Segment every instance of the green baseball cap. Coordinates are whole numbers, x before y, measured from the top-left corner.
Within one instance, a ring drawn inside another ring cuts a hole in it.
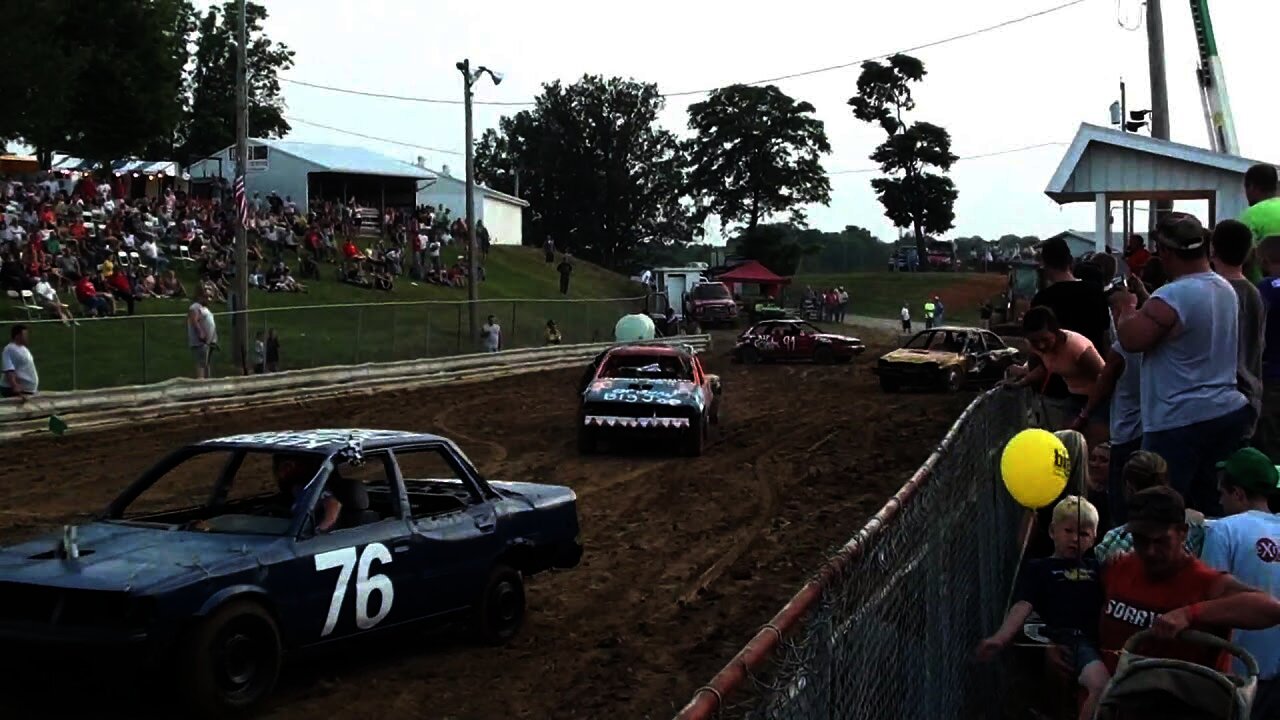
[[[1217,464],[1217,468],[1223,471],[1230,484],[1258,495],[1276,495],[1280,481],[1280,472],[1268,456],[1255,448],[1247,447],[1236,451],[1225,461]]]

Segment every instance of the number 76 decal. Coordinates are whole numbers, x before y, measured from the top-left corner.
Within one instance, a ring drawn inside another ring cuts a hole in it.
[[[382,543],[371,543],[364,548],[357,561],[357,551],[354,546],[315,555],[315,567],[318,572],[336,568],[340,569],[321,636],[326,636],[332,633],[339,619],[347,589],[354,567],[356,571],[355,623],[360,630],[367,630],[374,627],[390,613],[394,596],[394,588],[391,579],[385,575],[369,575],[374,560],[384,565],[392,562],[392,555]],[[372,596],[375,592],[379,598],[378,609],[375,615],[369,615]]]

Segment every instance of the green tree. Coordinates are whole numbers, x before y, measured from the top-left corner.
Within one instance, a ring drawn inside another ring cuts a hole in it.
[[[798,102],[773,85],[753,86],[738,84],[714,91],[705,101],[690,105],[688,127],[697,134],[685,144],[690,162],[688,189],[704,211],[720,217],[722,228],[737,222],[754,229],[761,221],[781,213],[789,213],[793,224],[804,224],[803,204],[830,203],[831,182],[820,164],[821,156],[831,152],[823,122],[813,116],[814,108],[809,102]]]
[[[183,77],[192,12],[189,0],[43,0],[35,3],[6,0],[0,4],[0,15],[6,18],[6,36],[0,62],[5,67],[0,92],[7,104],[0,123],[0,137],[19,140],[33,147],[46,168],[56,150],[103,163],[139,154],[171,137],[181,118]]]
[[[563,249],[613,268],[626,267],[636,247],[688,243],[701,231],[692,221],[691,206],[684,200],[684,158],[676,137],[656,122],[664,103],[655,85],[622,79],[587,75],[570,86],[557,81],[543,86],[533,108],[501,119],[497,130],[486,130],[476,147],[476,176],[481,182],[506,192],[514,192],[518,173],[520,193],[537,210],[524,216],[524,236],[530,244],[539,245],[550,236]]]
[[[753,227],[745,227],[730,243],[730,248],[733,253],[759,262],[778,275],[790,276],[795,274],[803,257],[818,253],[819,247],[812,236],[805,237],[800,228],[790,223],[760,223]]]
[[[803,259],[804,271],[818,273],[842,273],[869,270],[883,270],[892,252],[892,245],[882,242],[870,231],[862,227],[850,225],[838,233],[807,229],[799,232],[800,244],[816,248]]]
[[[199,21],[193,68],[190,80],[190,103],[180,130],[179,156],[184,162],[212,154],[234,143],[236,136],[236,90],[238,15],[235,2],[228,2],[221,8],[211,7]],[[277,72],[293,67],[294,52],[283,44],[272,41],[262,29],[268,13],[264,6],[249,1],[246,6],[248,100],[249,104],[249,132],[252,137],[279,138],[288,133],[291,128],[283,116],[285,107]]]
[[[944,128],[925,122],[908,123],[903,115],[916,108],[910,86],[926,75],[923,63],[914,57],[899,54],[888,58],[887,64],[871,61],[864,63],[857,85],[858,93],[848,101],[856,118],[865,122],[878,124],[889,137],[869,156],[887,176],[874,179],[870,182],[894,227],[911,228],[920,257],[926,255],[926,234],[941,234],[952,228],[954,223],[954,204],[958,194],[954,184],[947,176],[929,171],[931,166],[946,173],[958,158],[951,151],[951,138]]]

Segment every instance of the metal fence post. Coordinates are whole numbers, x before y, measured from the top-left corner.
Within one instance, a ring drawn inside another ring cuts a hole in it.
[[[360,351],[362,336],[363,307],[357,307],[357,323],[355,349],[355,364],[359,364],[360,360]]]
[[[456,349],[457,354],[461,354],[462,350],[462,342],[463,312],[462,303],[456,304],[457,312],[456,339],[457,351]]]
[[[391,317],[390,319],[391,335],[390,354],[389,361],[394,361],[398,359],[396,353],[396,338],[398,334],[396,330],[397,309],[395,305],[391,305],[390,310]]]
[[[141,322],[141,326],[142,370],[142,380],[143,384],[147,384],[148,380],[147,345],[147,326],[146,317],[142,315]]]
[[[424,352],[423,357],[431,357],[431,348],[430,344],[431,340],[431,320],[429,311],[428,309],[425,319],[425,328],[426,326]]]
[[[71,380],[72,390],[78,390],[77,333],[78,323],[72,323],[72,350],[71,354],[72,376]]]
[[[516,319],[517,311],[517,301],[512,301],[511,306],[511,313],[510,336],[514,344],[509,347],[518,347],[517,330],[517,323]],[[505,343],[504,344],[503,349],[508,349]]]

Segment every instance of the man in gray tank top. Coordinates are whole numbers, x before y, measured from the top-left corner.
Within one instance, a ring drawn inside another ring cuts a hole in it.
[[[1237,389],[1239,346],[1238,299],[1230,284],[1210,269],[1207,235],[1197,219],[1184,213],[1170,213],[1159,222],[1155,235],[1159,257],[1171,281],[1157,290],[1139,311],[1132,295],[1122,298],[1116,327],[1119,344],[1128,352],[1143,353],[1140,377],[1143,449],[1159,453],[1169,464],[1171,486],[1185,497],[1187,505],[1210,516],[1221,515],[1216,484],[1216,465],[1245,443],[1254,418],[1245,396]]]

